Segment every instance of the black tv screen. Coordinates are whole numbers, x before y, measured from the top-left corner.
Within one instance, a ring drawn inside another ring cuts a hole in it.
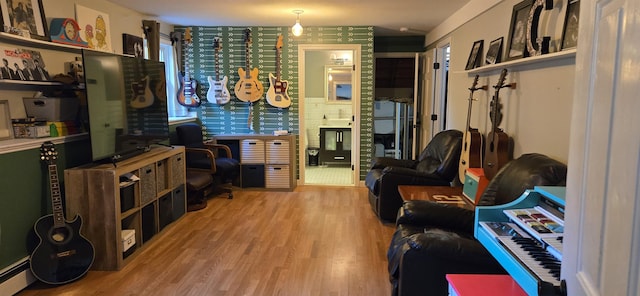
[[[166,80],[164,63],[156,61],[89,50],[83,50],[83,60],[88,110],[89,132],[91,140],[92,156],[94,161],[108,160],[115,161],[127,158],[141,153],[148,150],[149,146],[169,139],[169,132],[166,93]]]

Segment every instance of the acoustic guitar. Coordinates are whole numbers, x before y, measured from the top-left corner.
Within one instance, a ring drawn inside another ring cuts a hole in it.
[[[78,215],[71,221],[67,221],[64,216],[56,165],[57,153],[52,142],[48,141],[41,144],[40,157],[48,166],[53,213],[42,217],[35,222],[34,229],[40,241],[30,257],[30,267],[34,276],[43,282],[50,284],[63,284],[71,282],[80,278],[87,272],[93,263],[95,254],[93,245],[81,234],[82,218]]]
[[[482,166],[481,152],[483,143],[483,136],[478,130],[471,127],[470,124],[473,99],[473,95],[476,90],[487,90],[487,85],[477,87],[479,75],[476,75],[471,87],[469,88],[470,92],[468,102],[468,108],[466,126],[466,130],[463,137],[463,144],[459,164],[459,179],[461,182],[465,182],[465,173],[468,168],[478,168]]]
[[[270,86],[267,92],[266,98],[268,103],[273,106],[279,108],[288,108],[291,104],[291,100],[287,93],[288,81],[284,80],[281,80],[281,53],[283,45],[283,35],[278,35],[275,48],[276,52],[276,77],[271,72],[269,75]]]
[[[209,84],[209,88],[207,92],[207,100],[211,102],[215,102],[219,105],[224,105],[230,101],[230,95],[229,91],[227,87],[228,77],[225,75],[221,80],[220,78],[219,51],[223,48],[219,37],[215,37],[214,40],[214,45],[213,45],[215,53],[214,55],[215,71],[215,77],[209,76],[207,77]]]
[[[483,170],[487,179],[491,180],[506,163],[510,160],[509,153],[509,136],[498,127],[502,119],[502,112],[501,114],[502,105],[499,100],[499,92],[501,88],[506,87],[515,88],[515,83],[505,85],[504,82],[507,73],[507,69],[503,69],[497,83],[494,87],[495,93],[491,102],[490,119],[492,123],[492,128],[488,135],[486,143]]]
[[[185,41],[186,51],[186,55],[184,59],[184,75],[181,76],[179,87],[177,94],[177,99],[179,104],[186,107],[199,107],[201,104],[201,99],[196,95],[197,87],[197,80],[190,78],[189,73],[189,68],[188,59],[191,54],[192,44],[191,28],[186,28],[184,37]]]
[[[258,101],[263,96],[264,92],[263,85],[258,79],[259,70],[256,68],[251,69],[250,58],[251,57],[250,50],[250,46],[252,42],[251,35],[251,30],[247,28],[244,31],[245,53],[246,51],[245,60],[245,68],[243,69],[242,67],[238,69],[239,79],[234,88],[235,94],[238,99],[244,102],[248,102],[252,103]]]

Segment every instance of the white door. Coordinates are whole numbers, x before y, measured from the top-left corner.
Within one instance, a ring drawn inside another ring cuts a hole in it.
[[[640,91],[640,52],[636,49],[640,41],[640,24],[637,19],[640,14],[640,0],[581,0],[579,35],[573,112],[572,116],[568,179],[562,276],[567,282],[568,295],[640,295],[640,192],[638,186],[640,167],[640,101],[638,95]]]
[[[431,49],[424,54],[424,82],[423,92],[422,96],[423,100],[421,114],[421,124],[420,139],[421,143],[417,149],[418,153],[427,145],[433,136],[432,129],[433,123],[431,120],[431,116],[434,105],[434,99],[435,89],[434,85],[435,75],[435,70],[433,66],[436,58],[436,49]]]

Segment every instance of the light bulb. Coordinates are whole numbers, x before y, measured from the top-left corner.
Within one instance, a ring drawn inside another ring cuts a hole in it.
[[[292,32],[294,36],[301,36],[303,32],[303,28],[299,21],[300,20],[296,20],[296,22],[292,27]]]

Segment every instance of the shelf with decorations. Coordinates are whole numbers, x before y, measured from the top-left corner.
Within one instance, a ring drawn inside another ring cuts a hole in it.
[[[499,63],[495,64],[486,65],[469,70],[464,71],[470,75],[473,75],[494,72],[492,71],[499,71],[504,68],[511,68],[511,69],[525,66],[539,64],[545,62],[557,61],[565,59],[575,59],[576,49],[572,48],[573,49],[569,49],[557,52],[541,55],[528,57]]]

